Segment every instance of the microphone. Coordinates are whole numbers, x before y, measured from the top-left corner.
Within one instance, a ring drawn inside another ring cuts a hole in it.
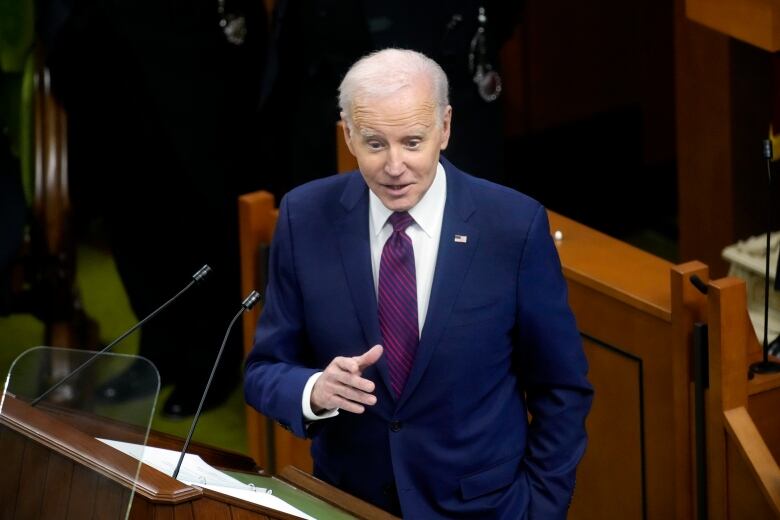
[[[774,362],[768,359],[770,347],[768,336],[768,331],[769,287],[770,265],[770,238],[772,221],[771,216],[772,184],[772,166],[773,150],[771,141],[768,139],[763,140],[763,156],[766,162],[768,178],[767,221],[765,270],[764,291],[764,317],[763,340],[763,360],[750,365],[750,377],[755,374],[780,372],[780,363]]]
[[[192,275],[192,280],[181,290],[175,295],[143,319],[134,325],[114,340],[101,350],[90,357],[90,358],[68,374],[38,397],[31,401],[30,406],[34,407],[41,401],[67,381],[87,367],[91,365],[99,356],[107,352],[124,339],[152,318],[175,301],[193,286],[201,283],[207,278],[212,269],[207,265],[203,265],[196,273]]]
[[[219,351],[213,366],[189,431],[172,477],[176,479],[179,473],[183,460],[188,448],[198,421],[202,411],[203,406],[222,355],[230,333],[236,321],[245,311],[249,310],[257,304],[261,296],[257,291],[252,290],[248,296],[242,301],[240,309],[232,319],[227,329]]]

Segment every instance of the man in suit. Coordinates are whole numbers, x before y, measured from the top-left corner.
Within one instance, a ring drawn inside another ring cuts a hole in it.
[[[258,324],[255,346],[246,363],[245,393],[248,403],[299,435],[313,438],[314,475],[395,514],[411,518],[564,518],[573,492],[575,470],[587,444],[584,426],[592,395],[580,338],[567,301],[567,291],[543,206],[518,192],[465,174],[439,155],[448,142],[453,114],[447,98],[447,77],[438,65],[418,52],[390,49],[364,57],[349,70],[339,90],[347,143],[361,171],[314,181],[290,192],[282,201],[272,249],[265,309]]]

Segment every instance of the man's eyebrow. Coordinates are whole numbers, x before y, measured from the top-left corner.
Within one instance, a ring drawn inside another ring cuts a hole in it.
[[[360,128],[359,133],[363,139],[367,139],[374,138],[384,139],[384,135],[382,133],[370,128]],[[423,139],[428,135],[427,128],[418,128],[411,131],[406,135],[405,134],[404,139],[410,139],[414,138]]]

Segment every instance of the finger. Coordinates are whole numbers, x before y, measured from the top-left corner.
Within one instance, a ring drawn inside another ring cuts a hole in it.
[[[376,404],[377,398],[373,394],[361,391],[351,387],[345,386],[339,388],[336,393],[341,397],[360,404],[368,405],[372,405]]]
[[[364,406],[346,399],[340,398],[334,398],[335,406],[341,410],[347,411],[352,413],[361,414],[366,410]]]
[[[373,406],[377,401],[376,397],[372,394],[361,391],[334,381],[324,382],[322,376],[315,384],[311,395],[312,407],[315,411],[325,409],[343,408],[356,413],[362,413],[364,409],[364,405]]]
[[[341,388],[350,388],[363,393],[372,393],[375,389],[375,383],[368,379],[364,378],[359,375],[350,373],[337,368],[329,366],[322,374],[315,384],[313,390],[322,390],[324,394],[337,394]]]
[[[375,345],[365,353],[352,359],[356,361],[361,372],[378,361],[381,356],[383,352],[383,347],[380,345]]]
[[[324,372],[322,377],[320,379],[323,383],[333,385],[334,388],[339,387],[347,387],[354,388],[360,391],[370,393],[375,390],[375,385],[373,381],[363,378],[356,374],[352,374],[341,370],[337,370],[332,372]]]
[[[341,372],[336,379],[345,386],[354,388],[360,391],[371,393],[375,390],[375,385],[373,381],[362,377],[356,374],[352,374]]]
[[[354,357],[340,357],[333,358],[331,365],[335,366],[341,370],[349,373],[356,374],[360,372],[359,364]]]
[[[375,384],[370,380],[361,377],[361,371],[357,370],[353,371],[348,370],[352,365],[343,363],[339,363],[334,366],[330,366],[324,371],[323,376],[327,376],[327,380],[332,380],[347,386],[354,387],[365,392],[373,392],[375,388]],[[354,366],[356,369],[357,365],[355,362]],[[349,361],[355,361],[351,359]]]

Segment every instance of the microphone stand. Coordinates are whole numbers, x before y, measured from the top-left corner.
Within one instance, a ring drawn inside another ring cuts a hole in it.
[[[249,310],[260,300],[260,294],[253,290],[244,300],[241,305],[241,308],[231,321],[227,329],[223,340],[199,404],[189,431],[172,477],[176,479],[179,473],[183,460],[188,448],[200,416],[206,398],[228,339],[230,333],[236,321],[245,311]]]
[[[192,276],[192,280],[186,286],[170,299],[139,322],[137,323],[101,350],[97,352],[86,361],[55,384],[48,389],[42,394],[30,402],[30,406],[33,407],[74,376],[90,365],[101,355],[107,352],[116,345],[180,297],[184,293],[188,291],[192,286],[201,282],[206,278],[212,269],[207,265],[205,265]]]
[[[773,153],[771,141],[767,139],[763,141],[763,152],[767,167],[768,178],[767,201],[767,222],[766,245],[764,296],[764,319],[763,342],[763,357],[762,361],[751,364],[749,369],[751,378],[754,374],[776,373],[780,371],[780,363],[769,360],[768,326],[769,294],[770,256],[770,238],[772,219],[771,220],[772,176],[772,159]]]

